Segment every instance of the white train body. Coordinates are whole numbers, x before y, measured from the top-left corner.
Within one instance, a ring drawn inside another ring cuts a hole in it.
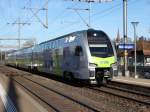
[[[91,83],[95,83],[99,82],[96,80],[100,77],[101,78],[105,78],[103,77],[111,78],[113,73],[114,73],[118,70],[117,69],[115,65],[116,61],[116,56],[114,48],[110,40],[106,34],[104,32],[96,30],[84,30],[82,31],[74,32],[64,36],[41,43],[31,48],[27,48],[18,50],[14,52],[8,54],[8,57],[7,64],[19,67],[34,70],[32,69],[37,70],[41,72],[45,72],[50,74],[54,74],[60,76],[70,75],[72,78],[89,81]]]

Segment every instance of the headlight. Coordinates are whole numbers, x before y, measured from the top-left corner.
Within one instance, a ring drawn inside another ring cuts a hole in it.
[[[94,77],[95,75],[95,71],[91,71],[89,70],[90,77]]]
[[[117,70],[117,63],[116,62],[112,64],[111,65],[111,66],[113,70]]]
[[[113,63],[112,62],[111,66],[117,66],[117,62]]]
[[[89,63],[89,66],[94,67],[96,67],[98,65],[94,63]]]

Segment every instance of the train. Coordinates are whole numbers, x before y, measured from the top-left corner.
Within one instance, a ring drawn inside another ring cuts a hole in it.
[[[104,31],[92,29],[87,29],[89,30],[84,30],[78,31],[61,36],[57,38],[46,41],[29,48],[24,48],[8,53],[7,58],[6,64],[9,65],[30,70],[44,72],[44,73],[53,74],[59,77],[59,76],[64,78],[65,79],[83,81],[87,82],[91,84],[99,84],[103,83],[112,79],[113,75],[118,73],[117,64],[116,53],[115,48],[110,39]]]

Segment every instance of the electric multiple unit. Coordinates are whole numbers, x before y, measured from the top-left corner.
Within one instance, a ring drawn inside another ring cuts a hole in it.
[[[8,57],[7,64],[14,66],[28,69],[32,70],[36,70],[41,72],[45,72],[50,74],[54,74],[66,78],[77,79],[85,81],[87,81],[92,84],[97,84],[102,83],[106,78],[106,80],[111,79],[113,74],[117,74],[116,55],[115,50],[109,38],[103,31],[90,29],[86,30],[74,32],[60,37],[55,39],[50,40],[39,44],[31,48],[26,48],[18,50],[8,54]]]

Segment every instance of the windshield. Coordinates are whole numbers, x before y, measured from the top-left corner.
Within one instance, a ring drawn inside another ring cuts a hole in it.
[[[94,31],[89,31],[87,32],[88,40],[89,48],[92,56],[101,57],[106,57],[113,56],[113,49],[110,41],[108,36],[103,32],[102,31],[98,31],[92,30]]]
[[[90,49],[90,51],[95,52],[95,53],[98,52],[107,52],[108,51],[107,46],[107,44],[102,44],[100,45],[89,45]]]

